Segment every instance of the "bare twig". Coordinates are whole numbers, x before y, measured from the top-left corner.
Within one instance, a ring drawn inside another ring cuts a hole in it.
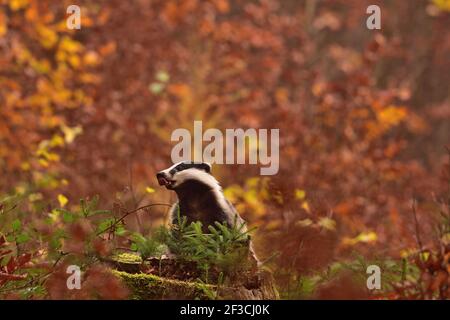
[[[155,204],[146,205],[130,211],[128,211],[121,217],[105,229],[98,232],[97,235],[98,236],[113,228],[118,224],[123,221],[126,217],[133,213],[135,213],[141,210],[142,210],[155,206],[166,206],[170,207],[171,206],[170,204],[162,203],[153,203]]]
[[[12,207],[6,210],[2,207],[1,206],[0,214],[6,215],[8,213],[12,211],[17,208],[17,204],[14,204]]]

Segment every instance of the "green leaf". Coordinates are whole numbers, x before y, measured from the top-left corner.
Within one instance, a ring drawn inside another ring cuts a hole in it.
[[[12,255],[10,254],[5,256],[1,259],[0,260],[0,266],[4,267],[5,266],[7,265],[12,257]]]
[[[14,232],[16,232],[20,230],[21,228],[21,221],[18,219],[17,219],[13,221],[12,224],[12,228]]]
[[[50,243],[50,247],[55,250],[61,248],[62,244],[61,240],[66,237],[66,233],[65,232],[63,229],[58,229],[51,235],[49,245]]]
[[[84,216],[86,217],[96,214],[94,210],[97,208],[99,197],[100,196],[96,195],[90,200],[80,199],[80,204],[81,210]],[[94,212],[94,213],[92,212],[93,210]]]
[[[113,218],[107,218],[109,219],[102,220],[98,227],[98,232],[104,232],[110,228],[115,223],[115,219]]]
[[[126,229],[122,226],[124,225],[118,225],[115,231],[115,234],[121,236],[122,236],[126,233]]]
[[[21,244],[26,242],[29,241],[30,237],[29,235],[25,233],[23,233],[19,234],[16,238],[16,240],[15,238],[17,244]]]
[[[63,221],[67,223],[71,223],[75,220],[74,216],[71,212],[67,211],[66,211],[64,212],[63,213]]]

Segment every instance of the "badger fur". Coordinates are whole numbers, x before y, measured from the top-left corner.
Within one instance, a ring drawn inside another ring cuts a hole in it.
[[[211,174],[211,164],[204,162],[198,162],[185,161],[175,164],[167,169],[161,171],[156,174],[159,185],[164,186],[168,189],[176,192],[179,201],[173,205],[170,211],[170,219],[172,224],[177,224],[178,220],[178,211],[181,216],[186,216],[188,223],[200,221],[204,232],[208,232],[208,225],[214,225],[215,222],[226,223],[230,228],[237,224],[237,228],[242,226],[243,233],[247,230],[245,225],[245,221],[241,218],[231,203],[225,198],[219,183]],[[253,258],[258,261],[253,251],[251,241],[250,243],[250,251]]]

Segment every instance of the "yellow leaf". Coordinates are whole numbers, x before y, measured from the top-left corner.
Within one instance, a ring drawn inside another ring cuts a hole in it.
[[[295,198],[299,200],[303,200],[306,196],[306,194],[305,190],[297,189],[295,189]]]
[[[55,134],[50,141],[50,147],[53,147],[64,146],[64,140],[60,135],[56,134]]]
[[[48,74],[51,69],[51,66],[48,60],[42,59],[43,60],[33,59],[30,62],[30,66],[36,71],[42,74]]]
[[[425,262],[429,260],[428,259],[430,258],[430,252],[422,252],[420,255],[421,260]]]
[[[301,207],[302,208],[309,213],[310,213],[310,209],[309,205],[307,201],[303,201]]]
[[[444,234],[441,238],[442,243],[446,245],[450,244],[450,232],[448,232]]]
[[[94,66],[98,64],[99,64],[99,55],[94,51],[89,51],[84,55],[83,60],[84,64],[88,65],[89,66]]]
[[[265,225],[265,230],[274,230],[279,229],[282,225],[282,221],[278,220],[273,220],[269,222]]]
[[[23,186],[17,186],[15,189],[15,193],[16,193],[20,195],[24,194],[26,192],[26,188]]]
[[[62,124],[61,129],[63,131],[65,138],[64,136],[65,141],[67,144],[71,144],[77,136],[81,134],[83,131],[81,126],[71,127],[65,126],[67,125],[63,125]]]
[[[147,193],[151,193],[150,194],[155,192],[155,189],[154,189],[150,187],[146,187],[146,189],[145,189]]]
[[[86,72],[80,74],[80,81],[87,84],[96,84],[100,82],[100,77],[92,73]],[[87,98],[83,96],[82,99],[86,99]]]
[[[379,121],[383,124],[389,127],[397,125],[406,117],[407,113],[407,109],[403,107],[389,106],[378,112],[377,116]]]
[[[59,217],[60,211],[54,209],[54,210],[51,211],[48,215],[50,219],[54,222],[56,222],[57,221]]]
[[[433,2],[440,10],[445,11],[449,11],[450,13],[450,0],[433,0]]]
[[[407,258],[413,255],[414,253],[415,255],[416,250],[412,249],[404,249],[400,251],[400,257],[403,258]]]
[[[353,238],[349,238],[347,237],[342,240],[343,244],[348,245],[355,245],[362,242],[363,243],[368,243],[375,242],[377,239],[377,235],[376,233],[372,231],[373,232],[363,232],[361,233],[357,236]]]
[[[366,242],[364,243],[372,242],[377,240],[377,234],[374,232],[370,232],[364,233],[364,232],[362,233],[356,237],[356,240],[359,242]]]
[[[306,227],[309,226],[313,224],[313,221],[311,219],[307,218],[307,219],[297,221],[297,222],[294,224],[302,227]]]
[[[29,0],[10,0],[9,2],[9,6],[12,11],[17,11],[24,8],[29,5]]]
[[[49,166],[49,162],[46,160],[44,159],[40,159],[38,160],[39,164],[43,167],[47,167]]]
[[[325,218],[322,218],[318,221],[318,225],[328,230],[335,230],[336,226],[336,222],[332,219],[327,217],[323,217]]]
[[[81,64],[81,60],[79,56],[77,55],[69,55],[68,61],[73,68],[77,69]]]
[[[8,31],[7,22],[7,18],[5,14],[1,11],[0,12],[0,37],[4,36],[7,32]]]
[[[29,201],[32,202],[38,201],[43,199],[43,195],[40,193],[31,193],[28,197]]]
[[[58,36],[57,33],[50,28],[44,25],[39,25],[35,28],[39,36],[39,40],[43,47],[47,48],[51,48],[52,47],[56,44],[58,40]]]
[[[22,162],[21,165],[21,169],[24,171],[29,171],[31,168],[31,166],[29,162]]]
[[[170,76],[167,72],[163,71],[159,71],[156,75],[155,79],[156,78],[159,81],[164,83],[169,81],[170,77]]]
[[[47,160],[51,162],[59,162],[60,160],[60,156],[58,154],[50,152],[49,151],[46,155]]]
[[[259,177],[251,177],[246,180],[246,187],[251,188],[257,188],[261,180],[261,178]]]
[[[60,194],[57,197],[59,203],[61,207],[64,207],[68,202],[68,200],[64,195]]]
[[[73,40],[69,37],[66,36],[62,38],[60,43],[59,45],[59,49],[64,51],[68,53],[76,53],[82,50],[83,49],[83,45],[80,42]]]

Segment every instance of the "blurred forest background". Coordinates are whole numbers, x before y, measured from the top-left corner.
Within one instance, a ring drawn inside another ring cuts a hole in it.
[[[275,176],[259,176],[259,165],[214,165],[213,172],[223,186],[227,196],[250,225],[255,227],[256,250],[273,270],[283,298],[367,298],[366,286],[356,286],[346,274],[318,283],[317,272],[354,259],[402,259],[427,251],[432,258],[419,256],[415,293],[405,293],[408,282],[392,288],[389,298],[433,298],[424,291],[436,289],[440,297],[450,296],[449,287],[450,232],[440,219],[450,214],[442,199],[450,202],[448,161],[450,106],[450,0],[380,1],[340,0],[204,0],[106,0],[102,1],[0,0],[0,198],[0,232],[14,248],[0,267],[0,287],[10,280],[29,281],[21,272],[20,257],[28,264],[57,264],[39,235],[50,235],[67,227],[52,209],[59,207],[76,210],[80,199],[99,195],[101,209],[132,209],[151,203],[172,203],[175,195],[157,186],[155,172],[171,165],[171,132],[178,128],[192,128],[194,120],[202,120],[204,128],[280,128],[280,172]],[[167,210],[163,207],[126,218],[126,227],[144,234],[162,222]],[[81,31],[66,29],[66,7],[75,3],[82,7]],[[382,30],[366,29],[366,8],[373,3],[381,7]],[[56,289],[59,277],[52,274],[44,286],[51,298],[65,296]],[[21,196],[20,211],[7,210],[6,198]],[[66,229],[77,235],[91,232],[82,225]],[[439,259],[438,272],[427,265],[431,259]],[[109,295],[112,289],[99,294],[108,298],[123,297]],[[4,267],[15,258],[15,268]],[[28,293],[28,297],[39,297],[39,292]]]

